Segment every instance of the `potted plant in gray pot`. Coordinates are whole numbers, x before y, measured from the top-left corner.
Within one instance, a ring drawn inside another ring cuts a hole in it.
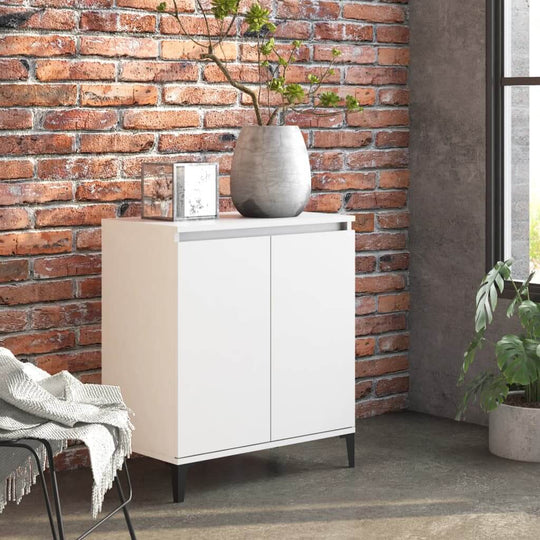
[[[309,73],[304,85],[288,80],[290,69],[302,52],[302,43],[297,40],[277,44],[273,36],[277,26],[270,20],[270,11],[255,2],[242,12],[239,0],[212,0],[210,8],[206,10],[201,0],[195,0],[198,11],[203,15],[206,29],[205,36],[190,35],[184,25],[175,0],[168,0],[174,7],[172,14],[178,22],[180,33],[192,41],[200,50],[201,61],[214,63],[230,85],[246,95],[254,110],[256,125],[243,127],[235,147],[231,172],[231,196],[234,204],[240,213],[249,217],[292,217],[301,213],[308,201],[311,191],[311,171],[305,142],[298,126],[285,124],[288,112],[305,112],[315,115],[335,114],[329,110],[339,108],[349,111],[360,111],[361,107],[354,96],[348,95],[342,98],[334,91],[323,91],[322,87],[334,73],[333,65],[341,53],[338,49],[331,50],[331,60],[321,73]],[[249,85],[235,79],[223,51],[224,42],[232,37],[244,39],[244,46],[251,48],[257,68],[258,80]],[[158,5],[158,11],[167,11],[167,1]]]
[[[518,317],[523,332],[519,335],[511,334],[504,335],[496,342],[493,369],[479,374],[468,385],[456,418],[461,419],[469,403],[478,400],[482,409],[489,413],[489,450],[498,456],[521,461],[540,462],[540,304],[530,300],[529,285],[534,273],[522,284],[517,284],[512,278],[511,260],[504,262],[498,262],[483,279],[476,297],[475,333],[465,353],[459,384],[463,384],[465,377],[479,350],[487,343],[486,332],[488,325],[492,322],[499,295],[503,290],[505,281],[510,280],[515,293],[506,313],[508,318]]]

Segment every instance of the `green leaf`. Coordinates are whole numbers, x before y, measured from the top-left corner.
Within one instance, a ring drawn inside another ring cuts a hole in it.
[[[340,103],[340,98],[337,93],[328,91],[322,93],[318,96],[322,107],[335,107]]]
[[[511,261],[501,262],[500,260],[488,273],[484,278],[477,293],[476,298],[475,331],[478,332],[486,327],[493,321],[493,313],[497,304],[497,288],[501,293],[504,288],[504,280],[510,276],[511,271],[510,269]]]
[[[294,40],[292,43],[293,47],[296,49],[300,48],[302,44],[302,42],[298,40]]]
[[[283,94],[287,100],[290,104],[297,103],[301,102],[304,98],[305,94],[303,89],[300,84],[292,83],[294,84],[288,84],[285,88]]]
[[[346,107],[349,112],[355,112],[362,111],[363,109],[360,105],[358,101],[354,96],[348,95],[347,95],[345,99]]]
[[[498,366],[509,384],[518,384],[527,385],[535,381],[538,377],[539,359],[536,353],[536,345],[533,349],[531,340],[526,340],[514,335],[507,335],[497,342],[495,349]]]
[[[309,74],[308,77],[308,81],[312,84],[318,84],[320,81],[319,77],[313,74]]]
[[[335,58],[339,57],[342,54],[340,50],[336,48],[333,48],[332,51],[332,56]]]
[[[518,315],[521,323],[524,328],[529,334],[531,336],[540,337],[540,306],[534,302],[529,300],[525,300],[518,306]]]
[[[268,83],[268,88],[272,91],[279,92],[277,93],[283,94],[285,89],[284,87],[284,83],[285,83],[284,77],[280,76],[281,77],[275,77],[271,79]]]
[[[167,6],[166,2],[161,2],[161,3],[157,5],[157,11],[162,12],[164,12],[166,10]]]
[[[212,13],[216,19],[221,20],[225,19],[226,17],[234,15],[238,13],[239,5],[240,0],[212,0],[211,7]]]
[[[487,412],[493,410],[505,400],[508,394],[509,390],[507,382],[502,374],[488,373],[482,373],[473,379],[467,388],[461,403],[457,410],[456,420],[460,420],[464,414],[469,405],[478,399],[483,410]]]
[[[248,32],[257,34],[264,30],[266,30],[272,33],[276,30],[276,26],[270,21],[270,11],[257,3],[253,3],[250,7],[245,16],[245,20],[248,26]],[[215,0],[218,1],[225,1],[223,0]]]
[[[284,66],[288,66],[289,63],[287,62],[285,58],[281,57],[278,60],[279,65]]]
[[[483,329],[479,332],[475,333],[464,355],[464,359],[460,376],[457,384],[463,384],[465,375],[474,361],[476,357],[477,352],[481,350],[486,341],[485,336],[485,329]]]
[[[263,55],[268,56],[274,51],[275,46],[275,42],[274,38],[270,38],[265,44],[261,45],[260,50]]]

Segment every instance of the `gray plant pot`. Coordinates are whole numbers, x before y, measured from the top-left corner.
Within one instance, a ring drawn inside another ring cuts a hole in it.
[[[311,191],[311,173],[307,150],[300,129],[296,126],[247,126],[242,128],[234,153],[231,174],[231,195],[234,205],[243,216],[250,217],[271,218],[296,216],[302,212],[308,202]]]
[[[500,457],[514,460],[530,462],[540,462],[540,409],[520,407],[503,404],[489,414],[489,449],[491,453]]]

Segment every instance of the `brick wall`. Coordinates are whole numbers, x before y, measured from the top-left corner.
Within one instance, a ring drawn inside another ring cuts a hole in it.
[[[221,210],[231,210],[228,181],[232,150],[240,126],[254,117],[244,100],[224,82],[215,66],[194,63],[197,53],[189,43],[178,38],[176,21],[155,11],[158,0],[0,0],[0,343],[52,373],[66,368],[88,382],[100,381],[100,220],[105,217],[139,215],[139,179],[141,163],[156,158],[177,161],[217,160],[220,166]],[[408,45],[407,0],[352,1],[268,0],[279,23],[277,37],[307,40],[291,78],[299,82],[330,60],[333,45],[343,50],[332,83],[345,82],[344,93],[354,93],[365,108],[364,112],[320,118],[289,116],[304,129],[309,142],[313,176],[313,195],[307,210],[356,214],[357,322],[357,416],[364,417],[405,407],[408,386],[407,281],[408,92],[407,85]],[[231,41],[225,48],[227,57],[240,63],[232,70],[246,82],[254,80],[253,49]],[[202,28],[202,18],[194,12],[192,0],[180,0],[187,26],[195,32]]]

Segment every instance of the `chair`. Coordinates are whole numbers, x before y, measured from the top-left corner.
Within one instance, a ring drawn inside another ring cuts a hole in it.
[[[21,448],[27,449],[35,459],[42,487],[53,540],[65,540],[65,534],[57,480],[53,457],[53,450],[48,440],[30,438],[4,441],[0,441],[0,447]],[[85,538],[93,532],[101,525],[107,521],[114,515],[121,510],[123,511],[127,527],[132,540],[137,540],[128,510],[128,505],[132,499],[132,487],[126,460],[124,462],[124,468],[128,490],[128,496],[126,500],[121,484],[117,475],[115,479],[115,483],[121,504],[83,533],[77,540],[81,540]],[[32,446],[25,442],[30,440],[37,441],[43,445],[46,451],[49,466],[54,505],[54,511],[56,515],[56,527],[54,522],[53,511],[43,471],[38,455]]]

